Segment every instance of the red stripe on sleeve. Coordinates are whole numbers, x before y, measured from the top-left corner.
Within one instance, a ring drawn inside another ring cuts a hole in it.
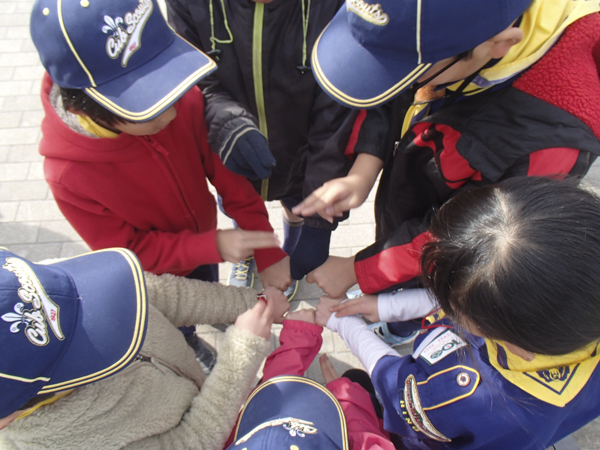
[[[481,174],[476,170],[471,167],[467,160],[460,155],[456,147],[457,142],[461,136],[461,134],[447,125],[437,124],[436,128],[443,136],[443,142],[444,150],[440,155],[440,170],[448,186],[453,189],[457,189],[463,185],[466,181],[472,178],[481,179]]]
[[[354,123],[351,135],[350,136],[345,150],[344,155],[350,159],[353,159],[355,156],[355,151],[354,151],[362,125],[366,117],[367,111],[365,110],[361,110],[358,115]]]
[[[362,291],[367,294],[379,292],[400,283],[404,282],[421,275],[420,263],[421,251],[424,244],[432,240],[432,235],[428,232],[424,232],[417,236],[409,243],[402,245],[389,248],[373,256],[357,262],[355,262],[355,271],[359,285]]]
[[[561,174],[568,174],[574,166],[579,156],[579,149],[560,147],[558,148],[551,148],[540,150],[530,154],[530,161],[528,171],[528,176],[543,176]]]

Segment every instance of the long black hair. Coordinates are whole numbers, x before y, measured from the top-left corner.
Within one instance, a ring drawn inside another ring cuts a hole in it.
[[[441,208],[429,228],[435,239],[424,247],[421,261],[425,286],[436,296],[443,310],[457,322],[488,338],[506,341],[534,353],[550,355],[567,354],[600,338],[600,199],[590,191],[580,188],[574,180],[561,181],[536,177],[516,177],[497,184],[467,191],[458,195]]]

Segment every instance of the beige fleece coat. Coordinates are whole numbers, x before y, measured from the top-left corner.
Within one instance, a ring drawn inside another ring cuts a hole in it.
[[[206,380],[192,350],[186,343],[181,333],[176,327],[195,324],[233,322],[238,315],[256,303],[255,291],[168,275],[158,276],[146,273],[146,282],[150,304],[147,334],[141,353],[146,361],[135,361],[122,371],[111,377],[77,389],[71,394],[49,405],[42,407],[29,416],[16,421],[0,432],[0,449],[117,449],[221,449],[235,424],[238,412],[250,389],[261,363],[270,350],[271,344],[263,338],[232,326],[228,328],[217,362],[210,376]]]

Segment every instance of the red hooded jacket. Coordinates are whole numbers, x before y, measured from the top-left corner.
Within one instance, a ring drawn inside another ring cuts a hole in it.
[[[142,137],[122,134],[115,138],[93,138],[77,133],[62,121],[50,103],[49,97],[52,81],[46,73],[43,81],[41,94],[45,115],[42,125],[43,136],[38,150],[44,158],[44,173],[60,210],[75,229],[93,250],[110,247],[125,247],[136,253],[146,271],[158,274],[167,273],[186,275],[198,266],[222,262],[216,243],[217,210],[214,196],[208,191],[207,178],[222,197],[224,209],[244,230],[272,231],[264,203],[246,179],[229,171],[209,148],[203,110],[203,98],[198,88],[194,87],[175,104],[177,116],[165,129],[154,135]],[[285,257],[285,253],[278,248],[255,251],[256,266],[261,271]]]

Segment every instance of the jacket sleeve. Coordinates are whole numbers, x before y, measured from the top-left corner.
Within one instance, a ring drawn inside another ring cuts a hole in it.
[[[223,447],[235,424],[240,409],[256,379],[256,375],[264,358],[272,347],[269,341],[233,326],[226,331],[224,346],[220,349],[218,360],[210,375],[206,380],[197,396],[193,399],[190,409],[185,413],[177,426],[165,433],[145,439],[127,447],[129,449],[164,449],[191,448],[206,450],[219,449]]]
[[[169,274],[157,275],[145,272],[145,279],[149,303],[156,307],[167,319],[177,327],[198,324],[233,323],[238,315],[251,308],[256,304],[256,291],[232,286],[226,286],[216,282],[211,282],[189,279]]]
[[[346,421],[351,450],[366,450],[375,449],[394,450],[395,447],[376,414],[369,393],[361,386],[344,377],[341,377],[325,385],[331,391],[341,405]]]
[[[222,262],[216,244],[216,230],[199,233],[186,230],[177,233],[165,232],[157,230],[149,231],[141,231],[114,213],[103,205],[64,186],[47,180],[61,212],[83,239],[93,250],[112,247],[122,247],[130,249],[138,256],[144,270],[158,274],[169,273],[185,275],[200,265]]]
[[[345,149],[345,153],[347,157],[354,159],[357,154],[362,153],[374,155],[385,162],[388,151],[393,146],[389,145],[390,127],[390,118],[391,112],[388,103],[376,108],[367,110],[360,110],[355,118],[350,136]]]
[[[218,154],[225,161],[238,137],[250,128],[258,131],[256,118],[245,109],[243,105],[235,101],[221,85],[217,76],[213,74],[202,79],[198,84],[203,94],[205,102],[205,120],[208,127],[208,139],[212,150]],[[180,0],[168,0],[167,5],[169,21],[178,34],[204,52],[210,51],[209,43],[203,42],[197,31],[197,24],[192,15],[192,9],[198,9],[198,15],[203,14],[205,7],[197,5],[193,2]]]
[[[264,202],[246,178],[228,170],[217,156],[205,148],[203,156],[204,167],[208,178],[222,198],[223,207],[228,216],[235,220],[242,230],[273,231]],[[284,258],[287,254],[278,247],[274,248],[258,249],[254,252],[257,267],[259,272]]]
[[[322,327],[317,325],[302,321],[292,320],[284,320],[282,329],[279,340],[281,345],[268,356],[263,369],[263,382],[276,376],[285,375],[290,375],[303,376],[319,351],[323,342],[322,335]]]

